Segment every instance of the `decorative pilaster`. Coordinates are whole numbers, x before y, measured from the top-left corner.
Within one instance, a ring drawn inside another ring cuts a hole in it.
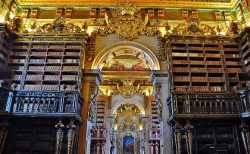
[[[80,125],[79,131],[78,144],[78,152],[76,153],[87,153],[90,149],[90,144],[87,144],[89,140],[87,137],[88,133],[86,130],[88,129],[87,121],[91,122],[93,126],[94,124],[95,126],[96,116],[96,104],[95,102],[98,95],[98,91],[100,83],[104,80],[103,79],[100,70],[91,70],[85,69],[83,72],[83,78],[82,80],[83,86],[82,86],[84,90],[82,91],[82,95],[84,99],[83,105],[81,111],[81,116],[84,122]]]
[[[154,94],[158,109],[158,115],[160,122],[160,147],[162,147],[160,153],[169,153],[171,150],[171,139],[170,141],[171,135],[171,128],[169,124],[168,125],[168,121],[170,117],[170,113],[167,101],[169,97],[170,93],[169,90],[168,73],[166,70],[162,71],[158,70],[153,70],[151,73],[151,82],[153,83],[154,89]]]
[[[248,153],[250,152],[250,131],[249,133],[250,129],[249,125],[247,125],[243,120],[242,123],[239,127],[240,127],[242,139],[244,144],[245,153],[249,154]]]
[[[67,154],[72,154],[73,152],[74,143],[75,135],[76,125],[74,124],[74,120],[71,120],[69,124],[67,126],[68,130],[69,128],[67,135]]]
[[[176,150],[176,154],[181,154],[181,131],[182,127],[176,120],[175,124],[174,128],[173,126],[174,131],[175,135],[174,133],[175,144]]]
[[[61,152],[62,144],[63,136],[64,132],[63,131],[64,125],[60,119],[59,122],[59,123],[54,126],[57,128],[56,137],[55,153],[56,154],[60,154]]]
[[[187,149],[188,154],[192,154],[193,152],[193,147],[192,149],[193,144],[192,146],[193,134],[193,127],[188,120],[187,123],[184,128],[185,130],[186,141]]]

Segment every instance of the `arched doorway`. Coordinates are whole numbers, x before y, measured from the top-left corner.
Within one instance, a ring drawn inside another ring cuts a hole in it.
[[[155,100],[153,94],[153,87],[150,78],[151,70],[160,70],[160,65],[156,56],[155,53],[146,47],[138,43],[127,41],[122,41],[120,42],[114,43],[106,47],[97,54],[92,64],[91,69],[99,69],[103,77],[104,81],[99,87],[99,95],[97,99],[97,118],[100,117],[104,118],[96,121],[96,125],[97,129],[104,127],[107,131],[106,153],[110,153],[109,149],[113,149],[112,153],[123,154],[140,154],[145,152],[145,148],[150,146],[145,145],[146,141],[148,138],[148,130],[153,125],[159,125],[158,121],[152,118],[152,110],[151,105]],[[98,103],[100,103],[104,102],[104,115],[99,115],[98,111],[103,109],[98,109]],[[102,121],[104,123],[98,123],[98,121]]]

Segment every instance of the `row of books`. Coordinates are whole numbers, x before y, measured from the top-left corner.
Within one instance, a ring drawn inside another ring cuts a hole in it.
[[[32,48],[39,49],[44,49],[48,48],[48,45],[46,44],[41,44],[37,45],[33,44]]]
[[[63,70],[66,71],[78,71],[79,70],[79,66],[63,66]]]
[[[27,50],[29,45],[27,44],[25,45],[15,45],[11,48],[14,49],[26,49]]]
[[[46,54],[46,52],[32,51],[31,55],[38,56],[45,56]]]
[[[207,78],[205,77],[191,77],[191,79],[194,83],[194,81],[197,82],[207,82]]]
[[[48,71],[60,71],[61,70],[61,66],[45,66],[45,70]]]
[[[81,61],[78,59],[64,59],[64,62],[67,63],[79,63]]]
[[[65,47],[66,46],[59,44],[55,44],[57,45],[49,45],[49,48],[54,49],[64,49]]]
[[[63,55],[63,52],[48,52],[48,55],[55,56],[59,56]]]
[[[13,63],[25,63],[25,59],[10,59],[10,61],[8,62]]]
[[[10,52],[10,55],[13,56],[26,56],[27,54],[27,52]]]
[[[241,61],[226,61],[226,65],[242,65]]]
[[[28,75],[30,74],[26,75],[26,80],[42,80],[43,79],[43,75]]]
[[[47,59],[47,63],[61,63],[62,61],[62,59]]]
[[[189,61],[187,60],[172,60],[172,63],[175,64],[189,64]]]
[[[19,66],[11,65],[13,66],[8,66],[8,69],[11,70],[17,70],[22,71],[24,67],[25,66]]]
[[[207,71],[210,72],[223,72],[223,69],[221,68],[212,68],[211,67],[207,68]]]
[[[45,90],[59,90],[59,85],[42,85],[42,89]]]
[[[33,63],[44,63],[45,61],[45,59],[30,59],[30,61],[28,62]]]
[[[209,53],[208,55],[208,53],[204,55],[207,57],[218,57],[218,58],[222,55],[218,54],[213,54]]]
[[[244,72],[242,68],[227,68],[227,71],[230,73],[243,73]]]
[[[12,77],[13,80],[21,80],[22,75],[18,74],[14,74]]]
[[[38,84],[25,84],[24,87],[25,90],[59,90],[59,85],[51,84],[42,84],[44,85]],[[65,91],[66,90],[75,90],[75,86],[73,85],[65,85],[67,86],[63,85],[60,85],[60,90],[64,90],[64,87],[66,87]]]
[[[224,72],[222,68],[215,68],[207,67],[209,68],[199,67],[190,67],[190,68],[189,70],[189,67],[173,67],[173,71],[176,72],[183,72],[181,71],[186,72],[190,70],[192,73],[193,72],[209,72],[222,73]]]
[[[227,48],[229,47],[225,47],[223,48],[224,52],[226,51],[227,52],[231,52],[231,51],[235,52],[239,52],[238,48],[237,47]]]
[[[190,70],[192,72],[206,72],[206,69],[204,68],[195,67],[191,67]]]
[[[225,57],[228,58],[241,58],[239,54],[225,54]]]
[[[60,80],[60,75],[44,75],[44,80]]]
[[[222,65],[222,62],[220,61],[206,61],[206,64],[211,65]]]
[[[188,76],[174,76],[173,79],[174,77],[174,81],[190,81],[190,77]]]
[[[188,72],[189,71],[188,67],[173,67],[172,71],[173,69],[173,72]]]
[[[189,56],[192,57],[203,57],[203,54],[201,53],[189,53]]]
[[[225,80],[225,78],[223,77],[209,77],[209,81],[212,82],[210,81],[215,82],[224,82]]]
[[[80,54],[80,52],[66,52],[65,56],[66,55],[71,56],[79,56]]]
[[[207,65],[205,64],[212,65],[222,65],[222,62],[220,61],[215,61],[201,60],[172,60],[172,63],[175,64],[194,64]],[[239,62],[238,62],[239,64],[241,63]]]
[[[206,86],[192,86],[191,89],[193,91],[199,91],[204,92],[209,91],[208,87]]]
[[[219,92],[223,91],[224,88],[220,86],[210,86],[210,90],[214,92]]]
[[[39,84],[25,84],[24,87],[25,90],[41,90],[41,85]]]
[[[62,75],[62,80],[78,80],[78,76],[74,75]]]
[[[44,70],[44,66],[29,66],[28,69],[30,71],[43,71]]]

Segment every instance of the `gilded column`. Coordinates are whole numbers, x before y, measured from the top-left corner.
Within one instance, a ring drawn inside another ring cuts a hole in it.
[[[187,124],[184,126],[186,139],[187,150],[188,154],[192,154],[193,149],[192,148],[193,144],[192,146],[193,135],[192,130],[193,132],[193,126],[189,123],[191,122],[187,121]]]
[[[83,72],[83,80],[82,78],[83,84],[83,90],[82,95],[84,99],[83,105],[81,111],[81,116],[83,120],[83,122],[80,126],[79,130],[78,145],[78,153],[81,154],[88,154],[88,153],[90,150],[90,142],[88,136],[89,131],[86,130],[88,130],[90,126],[88,125],[95,125],[96,115],[95,117],[96,111],[96,106],[95,102],[96,98],[98,95],[98,91],[100,83],[103,81],[100,70],[95,70],[85,69]]]
[[[55,153],[56,154],[60,154],[61,152],[62,144],[63,136],[64,132],[63,131],[64,125],[61,120],[58,121],[60,122],[55,125],[56,129],[57,127],[56,138]]]

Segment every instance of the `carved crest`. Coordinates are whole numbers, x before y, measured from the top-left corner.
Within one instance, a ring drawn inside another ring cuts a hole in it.
[[[182,35],[216,35],[215,27],[212,27],[208,25],[204,24],[200,24],[200,22],[197,15],[191,15],[186,22],[187,23],[182,23],[177,26],[173,31],[173,34]]]
[[[139,13],[140,9],[134,4],[130,4],[128,3],[126,4],[119,4],[117,10],[117,17],[115,17],[111,18],[106,27],[102,30],[100,32],[101,35],[106,35],[111,33],[116,32],[117,37],[120,38],[128,40],[130,40],[138,38],[139,34],[140,34],[144,33],[145,27],[145,26],[147,23],[147,19],[146,17],[143,21],[140,12]]]

